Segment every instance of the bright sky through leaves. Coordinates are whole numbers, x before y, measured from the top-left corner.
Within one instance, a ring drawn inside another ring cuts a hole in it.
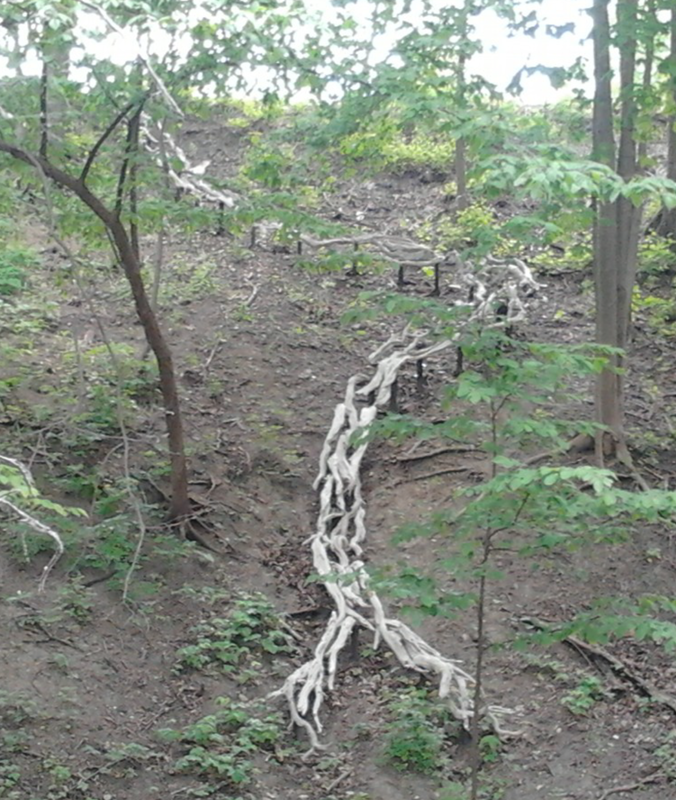
[[[562,26],[571,23],[575,25],[575,32],[568,32],[557,38],[546,34],[543,24],[534,36],[519,34],[510,37],[504,22],[491,10],[472,20],[485,51],[472,59],[469,71],[481,75],[503,92],[521,67],[569,67],[580,55],[589,58],[591,51],[589,36],[591,21],[587,11],[589,0],[544,0],[536,6],[539,17],[545,25]],[[574,87],[570,84],[558,91],[553,88],[548,77],[542,73],[523,77],[520,102],[529,105],[550,103],[570,95]],[[101,58],[109,58],[118,65],[128,62],[134,57],[135,49],[132,39],[114,33],[95,43],[96,51]],[[160,58],[169,44],[169,36],[160,31],[151,42],[150,50]],[[34,55],[23,64],[24,75],[40,75],[41,65]],[[87,14],[83,19],[87,28],[103,33],[105,26],[95,14]],[[252,78],[256,92],[263,93],[266,88],[266,72],[259,70]],[[357,21],[366,25],[370,11],[370,2],[363,0],[357,7],[357,15],[363,14],[363,19]],[[390,37],[381,37],[380,47],[384,58],[391,43]],[[5,60],[0,58],[0,76],[8,74]],[[330,12],[330,4],[326,1],[324,10]],[[414,11],[408,18],[414,18]],[[74,78],[82,77],[75,73]]]

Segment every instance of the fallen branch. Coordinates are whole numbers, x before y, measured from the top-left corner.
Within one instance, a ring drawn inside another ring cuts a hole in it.
[[[632,684],[651,700],[668,708],[676,715],[676,698],[660,689],[634,672],[621,660],[600,646],[588,643],[576,636],[570,635],[561,640],[579,651],[588,653],[597,658],[604,660],[610,667],[615,674]],[[543,631],[552,630],[552,624],[533,617],[521,617],[522,622]]]
[[[435,457],[449,453],[455,454],[460,453],[475,452],[477,448],[473,446],[455,446],[451,447],[443,447],[433,451],[419,454],[406,455],[396,458],[397,463],[406,463],[415,462]]]
[[[452,467],[438,470],[421,475],[404,478],[399,479],[395,484],[398,485],[410,482],[426,480],[441,476],[466,472],[471,471],[472,468],[468,466],[459,466],[457,467]]]
[[[633,783],[611,788],[604,791],[597,800],[607,800],[607,798],[614,794],[629,792],[638,789],[647,784],[656,782],[662,777],[666,777],[662,767],[653,773]]]

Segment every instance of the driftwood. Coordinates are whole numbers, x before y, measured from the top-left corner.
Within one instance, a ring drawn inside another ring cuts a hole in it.
[[[375,371],[370,380],[358,373],[348,381],[344,399],[337,406],[319,458],[319,472],[313,486],[319,493],[320,506],[316,531],[309,539],[314,566],[334,604],[334,609],[312,658],[297,668],[270,697],[286,697],[292,722],[307,732],[311,745],[310,752],[322,748],[319,738],[322,731],[320,712],[326,691],[334,690],[339,655],[359,627],[373,634],[376,649],[381,643],[387,645],[403,667],[436,679],[440,697],[454,716],[469,730],[475,713],[484,717],[498,735],[509,735],[504,724],[512,710],[483,703],[481,708],[475,708],[473,698],[474,678],[460,666],[459,662],[440,653],[405,624],[388,616],[381,600],[371,586],[362,556],[366,530],[366,508],[361,485],[360,467],[368,446],[368,433],[379,411],[387,408],[399,370],[408,362],[431,357],[455,345],[457,337],[432,342],[427,331],[414,331],[408,325],[402,333],[394,335],[368,358]],[[502,287],[487,288],[473,272],[476,291],[466,323],[487,320],[496,325],[493,307],[495,297],[500,293],[516,300],[509,308],[505,319],[513,321],[525,315],[525,306],[518,293],[526,284],[535,292],[539,287],[526,266],[508,264],[502,272],[505,281]],[[500,265],[494,262],[485,266],[493,274]],[[344,240],[323,240],[322,244],[344,242]]]
[[[55,551],[43,570],[38,590],[43,591],[50,573],[64,552],[64,544],[58,532],[53,528],[43,523],[33,515],[28,513],[14,502],[14,498],[21,499],[21,494],[11,488],[0,494],[0,509],[5,509],[26,524],[36,532],[50,537],[55,542]],[[37,491],[31,471],[26,465],[15,459],[0,454],[0,462],[4,463],[17,470],[21,475],[28,489],[37,495]],[[22,543],[25,555],[27,555],[26,544],[22,533]]]

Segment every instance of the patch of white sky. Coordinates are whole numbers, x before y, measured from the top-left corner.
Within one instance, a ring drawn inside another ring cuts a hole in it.
[[[543,0],[534,6],[541,24],[532,37],[523,33],[510,33],[506,22],[494,10],[487,10],[472,18],[476,38],[481,42],[482,50],[473,56],[468,65],[468,73],[480,76],[503,92],[519,69],[542,66],[547,68],[570,67],[579,56],[589,61],[591,54],[589,0]],[[120,66],[133,60],[138,53],[138,45],[131,31],[121,33],[111,32],[104,21],[93,12],[82,13],[79,21],[85,49]],[[522,76],[522,91],[518,99],[524,105],[543,105],[571,96],[573,88],[585,90],[585,85],[569,83],[558,89],[554,88],[546,74],[533,72]],[[157,26],[153,26],[147,41],[148,50],[154,58],[162,59],[172,47],[182,58],[189,51],[190,41],[186,36],[174,38]],[[399,34],[395,25],[388,30],[375,38],[371,62],[387,58]],[[358,0],[348,6],[361,35],[368,30],[373,7],[369,0]],[[247,76],[250,87],[245,93],[250,96],[262,95],[270,85],[270,70],[258,67]],[[326,0],[309,0],[316,16],[330,19],[340,12]],[[41,67],[34,54],[22,64],[23,75],[39,75]],[[409,13],[398,20],[413,23],[422,18],[419,0],[413,0]],[[545,32],[548,26],[557,27],[571,24],[574,28],[557,38]],[[0,76],[10,74],[5,60],[0,59]],[[85,81],[85,72],[74,69],[72,78]],[[191,13],[195,22],[201,16],[198,2]],[[303,90],[293,98],[301,102],[310,96]],[[437,7],[449,6],[449,0],[438,0]],[[396,57],[390,56],[390,63],[396,67]],[[314,24],[309,20],[307,30]]]

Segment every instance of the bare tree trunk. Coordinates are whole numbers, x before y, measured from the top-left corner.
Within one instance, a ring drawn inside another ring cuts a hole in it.
[[[468,207],[469,201],[467,190],[467,171],[466,140],[462,135],[455,141],[455,172],[457,192],[457,211],[463,211]],[[456,75],[456,101],[461,114],[466,106],[466,54],[461,50],[458,56]],[[468,25],[467,12],[466,10],[461,19],[461,30],[462,36],[467,37],[467,31]]]
[[[668,119],[667,136],[667,177],[676,182],[676,113],[672,113]],[[656,229],[659,235],[670,237],[676,247],[676,209],[668,209],[664,208],[661,213],[659,222]],[[676,63],[676,5],[671,10],[670,29],[670,62],[673,70]],[[671,97],[672,107],[676,109],[676,72],[672,71],[670,75]]]
[[[30,154],[16,146],[0,141],[0,152],[5,152],[17,159],[34,167],[39,166],[47,177],[58,185],[71,191],[104,223],[114,243],[121,264],[131,289],[138,317],[143,327],[146,339],[156,358],[165,413],[171,469],[171,494],[170,517],[175,520],[186,519],[191,513],[183,430],[178,390],[171,352],[162,332],[146,292],[141,272],[141,266],[129,236],[118,214],[106,207],[99,198],[90,191],[82,178],[76,178],[54,166],[48,159]]]
[[[618,331],[617,236],[617,223],[614,204],[601,202],[597,205],[593,237],[596,314],[596,342],[603,345],[617,346]],[[593,11],[593,32],[595,91],[593,111],[593,158],[609,166],[614,167],[615,155],[611,85],[610,48],[610,27],[608,15],[609,0],[594,0]],[[623,435],[624,425],[623,404],[615,370],[619,365],[617,356],[611,356],[608,368],[602,371],[597,380],[595,404],[597,421],[610,429],[611,442],[607,441],[607,435],[597,436],[597,454],[601,460],[604,454],[614,449],[613,441],[618,441]]]
[[[637,175],[637,146],[635,134],[635,120],[636,114],[635,91],[636,55],[637,47],[636,34],[638,6],[637,0],[618,0],[618,46],[620,50],[620,85],[621,105],[620,140],[617,171],[624,181],[629,181]],[[617,225],[618,287],[617,346],[625,351],[628,345],[631,322],[631,300],[636,278],[642,208],[633,204],[628,198],[620,197],[616,202]],[[630,461],[623,429],[617,441],[618,456],[625,461]],[[616,376],[619,399],[624,412],[625,376],[621,373]],[[620,366],[624,368],[624,356],[620,356]]]
[[[466,142],[463,136],[455,141],[455,155],[454,164],[457,192],[457,207],[458,211],[462,211],[468,208],[467,181]]]
[[[635,136],[636,105],[635,100],[635,80],[637,44],[635,35],[638,7],[637,0],[618,0],[618,45],[620,49],[620,78],[621,112],[620,140],[617,171],[626,182],[635,177],[637,172],[637,147]],[[628,199],[621,197],[617,199],[618,267],[618,346],[624,348],[628,341],[628,332],[631,316],[631,297],[636,277],[641,208],[636,206]]]
[[[620,139],[616,165],[611,82],[610,54],[611,38],[608,10],[609,0],[593,0],[593,24],[595,90],[593,122],[593,157],[615,170],[625,183],[637,174],[637,147],[635,133],[635,83],[637,42],[638,0],[617,0],[617,46],[620,52]],[[594,267],[596,290],[596,342],[624,351],[628,344],[631,313],[631,299],[636,277],[641,210],[623,196],[612,202],[599,202],[594,229]],[[631,462],[625,436],[623,354],[615,354],[610,357],[608,366],[598,378],[596,396],[596,419],[607,429],[598,434],[596,442],[597,456],[601,462],[604,455],[614,454],[622,461]]]
[[[79,195],[102,220],[107,226],[115,243],[123,269],[131,288],[138,317],[142,324],[147,341],[155,356],[158,366],[161,388],[164,404],[171,469],[171,500],[170,515],[172,519],[185,519],[192,513],[188,489],[187,462],[185,454],[184,439],[179,397],[172,356],[146,292],[141,272],[141,266],[129,237],[120,219],[111,215],[107,210],[104,216]]]

